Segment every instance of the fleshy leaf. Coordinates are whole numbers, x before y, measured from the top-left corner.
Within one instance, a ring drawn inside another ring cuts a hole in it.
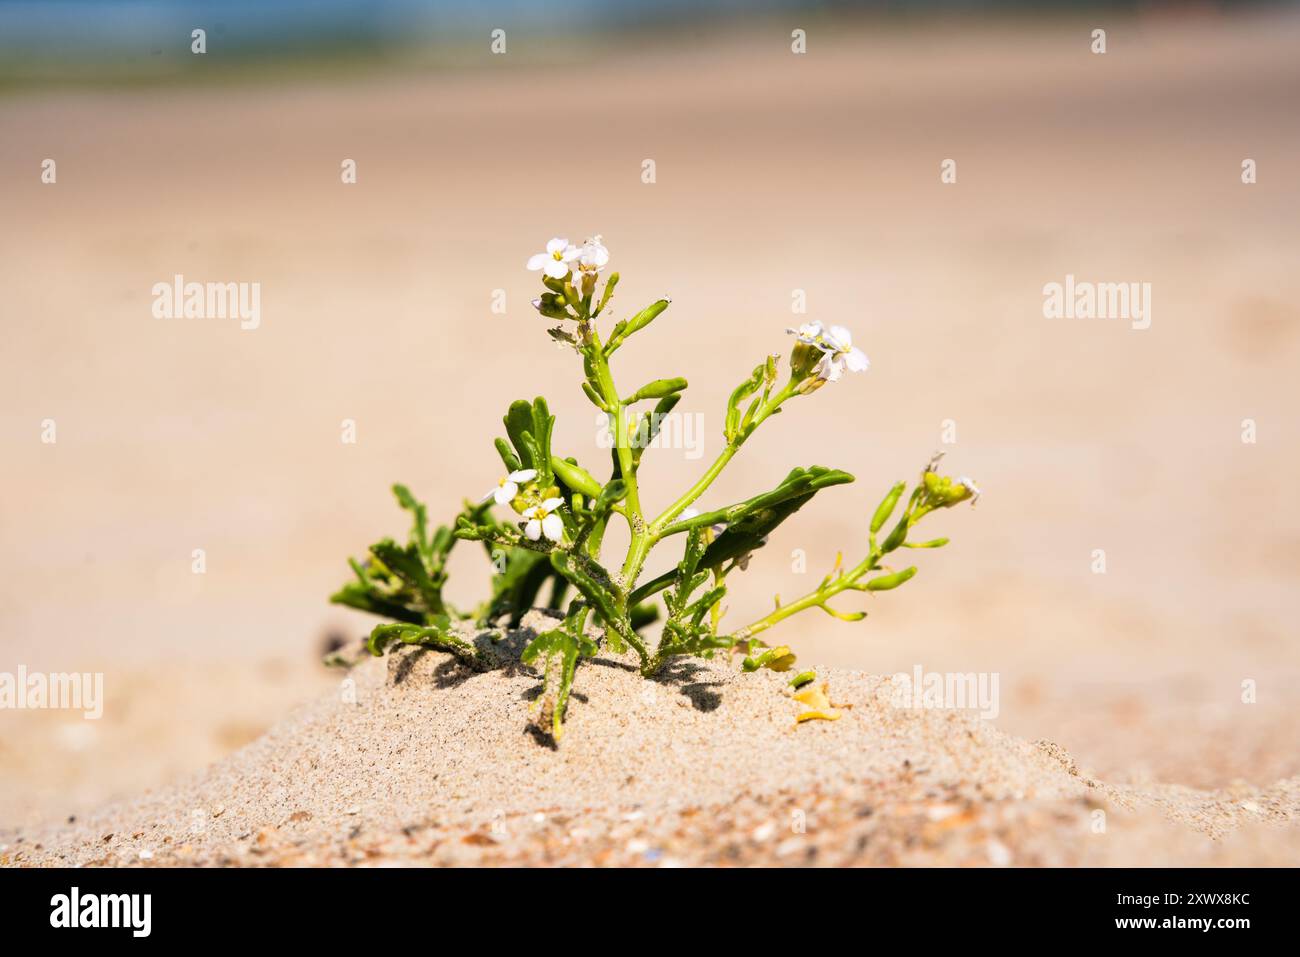
[[[698,515],[690,519],[676,522],[665,529],[664,535],[720,524],[726,525],[725,529],[709,546],[699,563],[702,568],[716,568],[725,562],[737,559],[762,547],[773,530],[807,502],[819,489],[853,481],[853,476],[843,471],[814,466],[808,469],[797,468],[790,473],[776,489],[730,507]],[[676,572],[671,571],[634,589],[631,600],[639,601],[669,586]]]

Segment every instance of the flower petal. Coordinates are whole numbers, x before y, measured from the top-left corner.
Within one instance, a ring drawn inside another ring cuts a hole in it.
[[[805,344],[815,344],[817,340],[822,334],[822,327],[819,321],[812,322],[800,325],[797,329],[791,328],[787,328],[787,333],[795,335],[799,341]]]
[[[564,504],[564,499],[560,497],[547,498],[542,502],[540,507],[544,512],[549,513]]]
[[[869,367],[869,360],[865,353],[861,349],[854,347],[849,351],[845,357],[845,362],[848,369],[855,372],[866,371]]]
[[[536,469],[521,469],[510,473],[507,477],[508,482],[525,483],[534,479],[538,473]]]
[[[842,359],[828,352],[823,355],[816,368],[818,375],[823,379],[829,381],[837,381],[843,376],[844,363]]]
[[[546,245],[546,253],[553,255],[555,253],[565,249],[569,245],[567,238],[563,238],[555,237],[548,241]]]
[[[548,261],[553,261],[553,258],[544,253],[539,253],[530,257],[527,262],[527,268],[532,271],[536,271],[541,269],[546,265]]]
[[[560,517],[554,514],[550,514],[545,517],[540,524],[542,530],[548,539],[559,542],[563,535],[563,523]]]
[[[497,505],[506,505],[513,500],[518,493],[518,487],[515,483],[507,481],[498,488],[494,494]]]
[[[524,531],[525,537],[534,542],[540,539],[542,532],[542,522],[534,518],[530,520],[526,523]]]
[[[852,333],[847,328],[840,326],[833,326],[829,331],[828,338],[833,339],[838,347],[836,351],[847,351],[852,348]]]
[[[547,261],[544,267],[545,274],[554,279],[562,279],[567,275],[570,270],[567,264],[552,258]]]

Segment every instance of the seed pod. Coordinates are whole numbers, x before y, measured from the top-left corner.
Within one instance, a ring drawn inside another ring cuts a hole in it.
[[[625,335],[630,335],[643,328],[651,322],[669,306],[670,301],[666,299],[661,299],[647,307],[629,319]]]
[[[902,545],[906,538],[909,528],[909,520],[907,515],[903,515],[884,543],[881,548],[883,554],[894,550]]]
[[[925,542],[917,543],[904,543],[904,547],[913,548],[938,548],[946,545],[950,540],[946,537],[942,537]]]
[[[601,298],[595,311],[596,313],[600,313],[606,307],[612,296],[620,277],[619,272],[614,272],[608,278]]]
[[[582,386],[584,393],[597,408],[603,411],[608,411],[605,402],[599,395],[589,382],[583,381]]]
[[[891,590],[899,586],[914,576],[917,569],[913,566],[898,572],[873,579],[865,583],[868,591],[880,591]]]
[[[591,498],[598,498],[601,492],[601,486],[591,474],[576,464],[564,460],[555,455],[551,456],[551,465],[554,472],[569,488],[576,490]]]
[[[628,404],[645,399],[653,398],[657,399],[666,397],[673,394],[678,393],[687,388],[688,382],[683,378],[675,377],[656,380],[640,388],[627,400]]]
[[[897,482],[879,505],[873,516],[870,527],[871,534],[875,534],[881,529],[892,513],[907,483]]]

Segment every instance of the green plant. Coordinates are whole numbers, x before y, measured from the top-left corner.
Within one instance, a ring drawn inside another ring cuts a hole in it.
[[[572,348],[582,362],[582,388],[590,402],[607,415],[614,438],[609,476],[601,482],[577,460],[552,449],[553,418],[543,397],[511,404],[504,418],[506,436],[495,443],[507,474],[481,503],[465,502],[453,523],[430,532],[426,508],[402,485],[393,486],[398,502],[414,519],[404,546],[386,538],[372,546],[366,562],[350,561],[355,575],[331,600],[393,620],[373,629],[368,649],[377,656],[395,641],[452,653],[470,668],[493,668],[495,659],[457,634],[457,620],[487,625],[508,616],[512,626],[539,603],[557,612],[563,623],[537,636],[522,653],[524,663],[542,666],[544,712],[558,740],[576,667],[605,644],[618,654],[633,649],[647,678],[673,658],[737,649],[745,653],[744,668],[786,670],[795,659],[787,646],[768,647],[760,635],[803,609],[819,608],[840,620],[859,621],[867,612],[837,610],[829,602],[843,591],[878,592],[894,589],[917,573],[914,565],[895,570],[881,562],[899,549],[940,548],[948,539],[911,542],[912,528],[931,512],[979,497],[971,480],[942,477],[933,459],[909,495],[904,481],[892,486],[870,520],[867,556],[849,568],[840,563],[809,593],[732,632],[721,629],[722,603],[730,579],[781,524],[824,488],[854,481],[849,473],[817,465],[794,469],[773,489],[724,508],[698,513],[692,508],[756,430],[791,402],[868,365],[846,329],[813,323],[788,331],[796,337],[785,382],[779,382],[778,357],[770,354],[731,392],[723,422],[723,449],[701,476],[657,516],[643,511],[640,484],[641,457],[688,386],[684,378],[660,378],[626,394],[616,386],[609,360],[635,335],[649,327],[670,305],[665,298],[614,324],[603,340],[596,327],[617,286],[619,273],[609,274],[598,299],[594,295],[609,254],[598,238],[576,248],[556,238],[528,266],[543,273],[545,292],[533,304],[542,316],[559,321],[549,335]],[[490,598],[472,612],[452,608],[443,597],[447,557],[458,541],[479,541],[493,564]],[[602,544],[608,523],[616,517],[628,525],[631,541],[617,569],[602,562]],[[678,537],[682,557],[670,571],[642,583],[642,570],[652,550]],[[660,599],[666,615],[657,642],[646,636],[646,627],[658,619]]]

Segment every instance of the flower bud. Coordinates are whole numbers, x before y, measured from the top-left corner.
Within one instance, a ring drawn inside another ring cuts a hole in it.
[[[824,352],[816,345],[797,341],[792,351],[790,362],[792,373],[797,379],[804,379],[809,376],[820,361]],[[806,391],[814,391],[813,388]]]
[[[873,516],[870,526],[870,530],[873,535],[879,531],[892,513],[905,487],[905,482],[899,482],[892,487],[890,491],[882,501]]]
[[[883,544],[881,548],[882,554],[890,552],[901,546],[904,542],[910,527],[908,515],[904,514]]]
[[[532,304],[544,317],[555,319],[566,319],[570,317],[565,308],[565,301],[563,296],[553,293],[545,293],[538,299],[532,300]]]
[[[569,488],[593,498],[599,497],[602,488],[599,482],[588,472],[575,463],[572,463],[553,455],[550,463],[554,472]]]

